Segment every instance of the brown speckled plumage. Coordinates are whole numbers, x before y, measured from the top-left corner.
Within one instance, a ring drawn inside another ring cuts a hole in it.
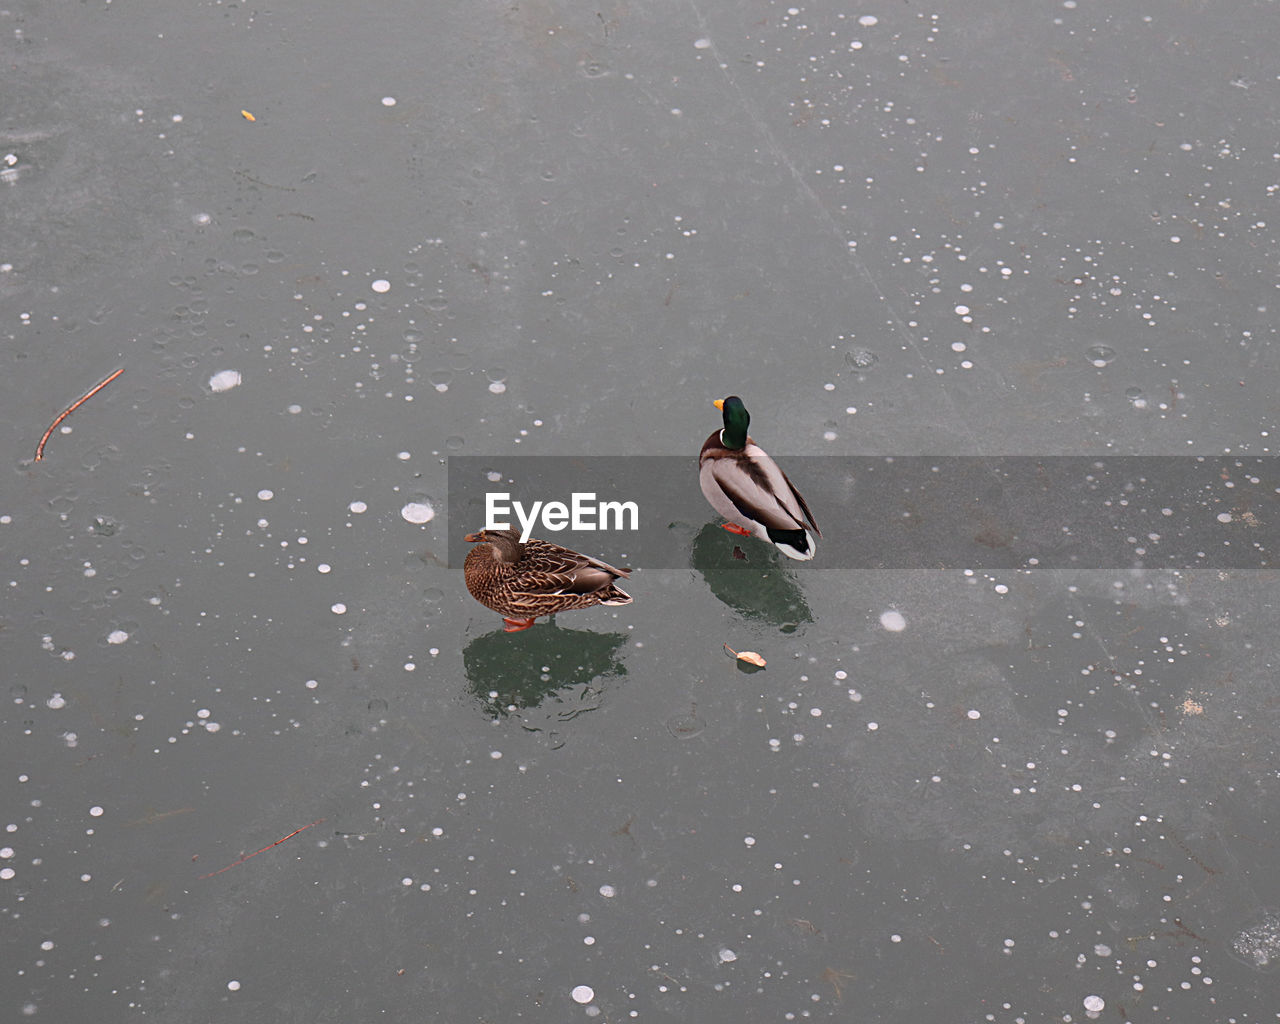
[[[617,579],[628,577],[630,570],[617,568],[604,562],[548,542],[532,538],[522,544],[515,530],[483,530],[466,536],[465,541],[476,544],[465,559],[464,576],[468,590],[480,603],[504,616],[506,631],[511,632],[530,627],[536,618],[562,611],[599,605],[623,605],[631,603],[632,598],[614,584]]]

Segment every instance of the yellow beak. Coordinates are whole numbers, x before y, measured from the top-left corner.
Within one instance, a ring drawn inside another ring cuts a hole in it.
[[[723,410],[724,400],[722,399],[716,399],[713,403],[714,407],[721,411]]]

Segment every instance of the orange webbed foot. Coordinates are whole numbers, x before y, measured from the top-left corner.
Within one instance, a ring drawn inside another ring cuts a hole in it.
[[[750,531],[736,524],[730,523],[723,523],[722,528],[731,533],[742,536],[749,537],[753,535]]]
[[[508,618],[504,617],[504,632],[515,632],[524,630],[532,627],[535,623],[535,618],[530,618],[526,620]]]

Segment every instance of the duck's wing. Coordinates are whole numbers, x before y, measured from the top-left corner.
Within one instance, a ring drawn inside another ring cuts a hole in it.
[[[732,505],[746,520],[760,524],[769,529],[781,531],[802,530],[808,527],[818,532],[806,502],[772,458],[756,447],[753,453],[749,447],[742,453],[735,453],[730,457],[711,457],[706,462],[716,485]]]
[[[808,526],[820,539],[822,535],[811,511],[805,499],[792,483],[784,472],[779,467],[778,471],[803,515]]]
[[[629,577],[630,570],[617,568],[603,561],[542,540],[532,539],[525,545],[525,555],[519,564],[520,574],[514,584],[518,590],[548,594],[586,594],[608,587],[616,579]]]

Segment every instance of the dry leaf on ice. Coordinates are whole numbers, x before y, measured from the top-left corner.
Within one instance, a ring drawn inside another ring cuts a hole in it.
[[[751,651],[735,651],[725,643],[724,648],[727,653],[738,660],[763,669],[767,664],[766,660],[758,653]]]

